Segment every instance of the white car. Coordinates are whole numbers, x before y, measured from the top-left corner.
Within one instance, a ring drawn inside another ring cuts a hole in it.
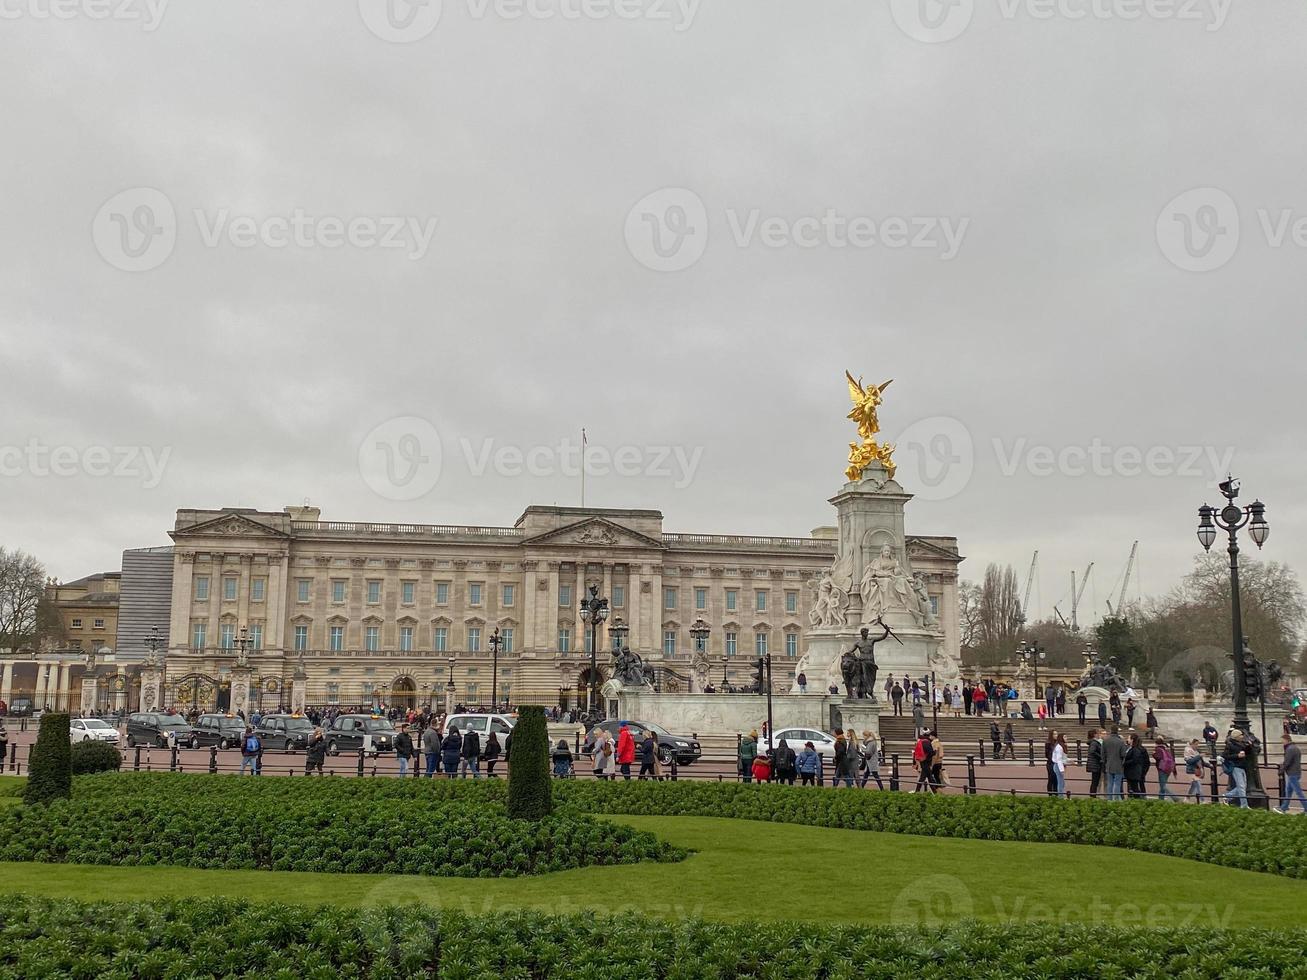
[[[97,740],[116,744],[119,740],[119,731],[104,720],[93,718],[78,718],[70,721],[70,738],[72,742],[77,742]]]
[[[789,748],[797,754],[803,752],[806,742],[811,741],[816,751],[824,758],[833,758],[835,750],[835,740],[833,736],[814,729],[796,728],[779,729],[775,734],[772,745],[778,748],[780,740],[784,740]],[[766,739],[759,737],[759,751],[765,751],[771,747]]]
[[[500,714],[465,713],[453,715],[448,718],[444,731],[446,736],[453,727],[458,727],[460,734],[465,734],[470,730],[478,733],[479,740],[483,746],[490,732],[494,732],[501,746],[516,724],[516,716]]]

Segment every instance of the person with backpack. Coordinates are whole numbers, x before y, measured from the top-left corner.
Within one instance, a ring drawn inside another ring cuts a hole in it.
[[[242,743],[241,753],[242,757],[240,771],[242,776],[248,767],[252,775],[259,775],[259,768],[260,754],[262,750],[262,743],[251,726],[246,726]]]
[[[1169,778],[1176,773],[1176,764],[1173,752],[1164,740],[1159,738],[1155,743],[1153,759],[1158,776],[1158,800],[1164,800],[1169,797],[1178,802],[1182,798],[1168,789]]]
[[[1015,762],[1015,735],[1012,723],[1011,721],[1007,721],[1004,728],[1003,739],[1004,746],[1003,755]]]
[[[457,775],[463,740],[456,725],[451,725],[448,732],[440,744],[440,752],[443,771],[446,778],[455,778]]]
[[[559,739],[551,755],[554,776],[561,779],[570,778],[573,772],[573,758],[571,750],[565,739]]]
[[[398,761],[399,777],[405,777],[408,773],[409,764],[416,754],[412,737],[407,724],[401,724],[399,732],[395,739],[395,750]]]
[[[993,748],[993,759],[998,760],[1001,756],[1001,735],[999,727],[996,720],[991,720],[990,727],[990,738]]]
[[[932,789],[930,783],[933,747],[927,730],[916,740],[913,750],[913,769],[918,772],[918,780],[914,792],[921,792]]]

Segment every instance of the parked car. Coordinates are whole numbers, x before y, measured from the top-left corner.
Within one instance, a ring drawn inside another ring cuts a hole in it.
[[[20,696],[14,698],[8,707],[8,716],[13,717],[27,717],[32,715],[34,711],[34,701],[29,697]]]
[[[96,718],[75,718],[70,721],[70,738],[71,742],[94,741],[103,741],[115,744],[119,741],[119,731],[104,720]]]
[[[343,751],[356,752],[361,748],[375,753],[392,751],[397,732],[392,723],[385,717],[360,714],[345,714],[337,717],[324,732],[327,743],[327,752],[334,756]]]
[[[163,713],[143,712],[128,715],[127,722],[126,743],[129,748],[138,745],[155,745],[162,748],[167,748],[169,733],[174,734],[179,743],[183,743],[192,728],[183,716]]]
[[[178,734],[178,742],[192,749],[214,746],[224,750],[240,746],[246,725],[238,716],[224,714],[204,714],[199,717],[196,722],[185,735]]]
[[[266,750],[280,750],[284,752],[300,751],[306,748],[315,727],[305,716],[292,714],[275,714],[262,717],[255,730]]]
[[[461,734],[465,734],[470,730],[477,732],[482,745],[484,745],[488,734],[493,731],[501,745],[505,742],[506,737],[510,734],[517,721],[515,716],[503,714],[466,713],[449,716],[443,733],[447,735],[452,727],[457,727]]]
[[[657,740],[660,761],[665,765],[670,765],[674,757],[678,766],[688,765],[698,760],[702,754],[700,743],[695,736],[674,735],[655,723],[630,720],[627,725],[638,746],[643,739],[645,732],[651,732]],[[582,752],[589,753],[593,747],[597,732],[601,729],[607,731],[616,739],[621,727],[621,720],[607,720],[598,724],[587,733]]]
[[[779,746],[781,740],[786,741],[788,747],[797,753],[802,751],[806,742],[812,741],[815,749],[824,759],[833,758],[835,750],[835,740],[833,736],[815,729],[794,727],[777,730],[772,739],[758,739],[759,751],[766,751],[770,748]]]

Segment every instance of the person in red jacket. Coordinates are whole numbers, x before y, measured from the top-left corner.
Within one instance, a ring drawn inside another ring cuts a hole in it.
[[[622,722],[619,732],[616,751],[617,755],[617,762],[624,779],[629,781],[631,777],[631,766],[635,759],[636,750],[634,739],[627,722]]]

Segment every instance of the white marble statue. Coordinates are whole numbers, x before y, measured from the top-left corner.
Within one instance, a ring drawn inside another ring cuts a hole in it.
[[[914,600],[908,578],[889,545],[884,545],[881,549],[878,557],[867,564],[862,577],[860,588],[863,605],[863,620],[869,622],[886,612],[895,609],[912,609]]]
[[[930,628],[937,626],[937,619],[931,610],[930,599],[923,573],[915,572],[910,580],[910,584],[914,594],[915,602],[911,610],[919,625]]]
[[[835,584],[831,574],[828,570],[821,577],[817,585],[813,605],[809,615],[810,623],[813,627],[847,627],[849,600],[847,594]]]

